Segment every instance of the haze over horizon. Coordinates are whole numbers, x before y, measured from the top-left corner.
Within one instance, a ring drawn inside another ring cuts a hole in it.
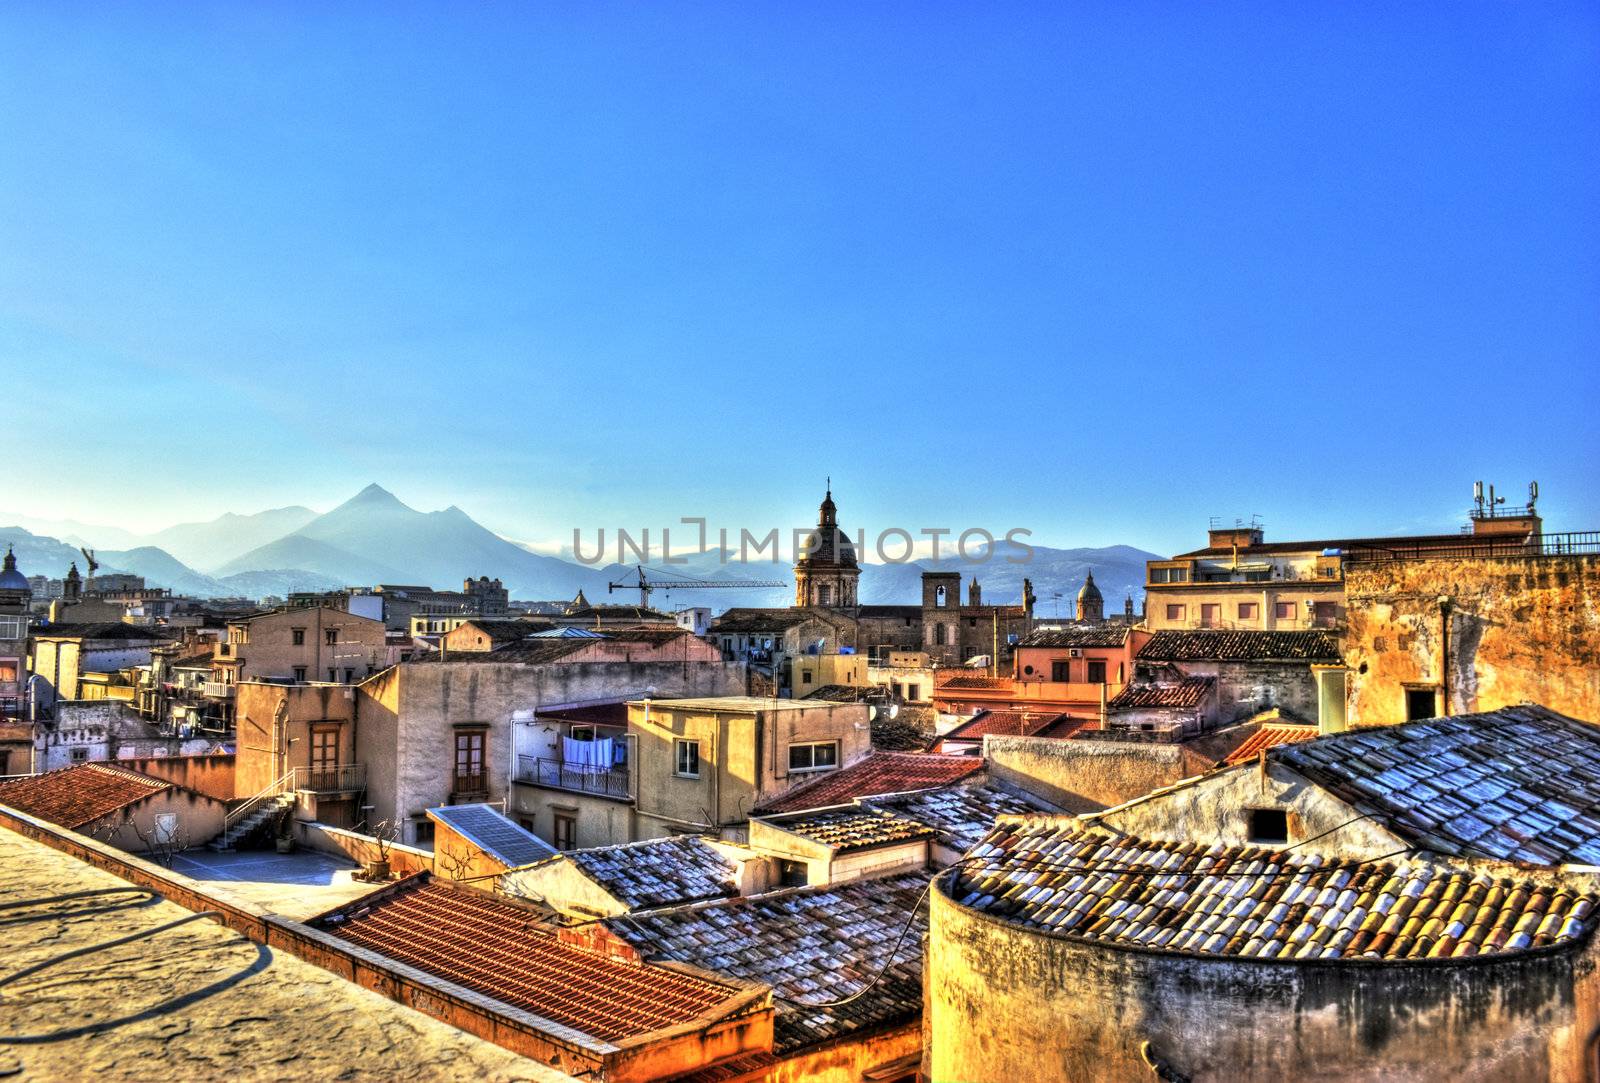
[[[11,9],[0,42],[0,137],[29,153],[0,156],[0,361],[14,446],[49,449],[26,483],[0,490],[0,511],[116,524],[137,531],[296,504],[324,512],[375,480],[421,511],[457,505],[497,534],[546,546],[569,544],[573,528],[660,528],[688,515],[761,531],[812,515],[829,474],[847,527],[1030,529],[1043,545],[1192,549],[1210,517],[1263,517],[1270,537],[1454,531],[1480,478],[1515,502],[1537,478],[1550,530],[1600,527],[1600,24],[1593,7],[1391,9],[1130,8],[989,13],[960,9],[713,9],[255,10],[222,5],[170,11],[91,5]]]

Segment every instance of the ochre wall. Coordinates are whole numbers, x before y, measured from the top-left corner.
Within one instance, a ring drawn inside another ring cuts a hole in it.
[[[223,801],[229,801],[235,798],[235,756],[231,754],[167,756],[121,760],[118,765],[140,773],[165,780]]]
[[[1438,685],[1441,677],[1441,595],[1452,598],[1449,639],[1449,703],[1444,713],[1470,713],[1531,701],[1576,718],[1600,722],[1600,555],[1469,560],[1429,560],[1353,566],[1347,571],[1348,631],[1345,640],[1348,724],[1352,726],[1405,722],[1405,683]]]

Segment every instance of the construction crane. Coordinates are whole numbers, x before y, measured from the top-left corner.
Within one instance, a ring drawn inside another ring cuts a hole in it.
[[[658,589],[670,592],[673,588],[684,589],[756,589],[785,587],[789,585],[786,581],[772,580],[732,580],[722,579],[714,580],[684,577],[649,579],[642,565],[636,565],[637,581],[608,582],[608,593],[620,589],[635,589],[639,591],[641,608],[649,608],[649,594]]]
[[[97,571],[100,565],[96,559],[94,550],[84,547],[80,547],[79,551],[85,557],[88,571],[85,585],[91,588]]]

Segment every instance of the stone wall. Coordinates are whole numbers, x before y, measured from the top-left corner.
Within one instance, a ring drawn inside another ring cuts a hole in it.
[[[1116,948],[1078,938],[1029,930],[959,906],[946,895],[943,877],[932,890],[926,977],[931,1079],[989,1083],[1073,1080],[1077,1083],[1113,1083],[1156,1078],[1143,1054],[1145,1045],[1183,1079],[1245,1083],[1305,1079],[1356,1081],[1540,1080],[1569,1083],[1585,1080],[1589,1040],[1599,1019],[1593,943],[1508,956],[1393,962],[1357,960],[1245,960]]]
[[[1479,712],[1530,700],[1579,719],[1600,722],[1600,556],[1411,561],[1351,566],[1347,573],[1348,630],[1345,641],[1348,723],[1352,726],[1396,723],[1406,721],[1406,685],[1438,687],[1441,681],[1443,626],[1439,598],[1450,597],[1448,703],[1441,706],[1445,714]]]
[[[984,737],[983,752],[993,778],[1038,796],[1072,814],[1093,812],[1143,796],[1153,790],[1208,771],[1254,731],[1254,727],[1240,726],[1181,743],[1170,742],[1040,737]]]

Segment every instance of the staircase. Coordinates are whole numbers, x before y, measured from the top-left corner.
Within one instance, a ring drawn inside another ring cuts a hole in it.
[[[296,800],[295,793],[274,794],[259,801],[242,817],[229,823],[224,832],[206,844],[208,849],[217,852],[233,852],[235,843],[245,838],[292,807]]]

